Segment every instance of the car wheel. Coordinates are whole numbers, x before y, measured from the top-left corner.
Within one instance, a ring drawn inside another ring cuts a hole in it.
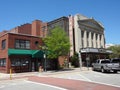
[[[101,72],[104,73],[105,73],[105,72],[104,68],[101,68]]]
[[[114,73],[117,73],[116,69],[115,71],[114,69]]]
[[[92,67],[92,70],[95,71],[95,69],[96,68]]]

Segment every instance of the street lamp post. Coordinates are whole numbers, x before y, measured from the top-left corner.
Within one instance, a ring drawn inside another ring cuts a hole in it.
[[[89,69],[89,60],[90,62],[89,54],[87,56],[88,51],[89,52],[89,48],[86,48],[86,60],[88,71]]]
[[[47,48],[44,44],[44,46],[41,46],[42,51],[43,49],[44,55],[43,53],[44,63],[44,70],[46,73],[46,69],[47,67],[46,66],[47,62],[46,64],[47,60]]]
[[[82,70],[82,65],[81,54],[81,48],[80,48],[78,56],[79,56],[79,60],[80,70]]]
[[[46,73],[46,52],[45,50],[44,57],[44,61],[45,59],[44,64],[44,69]]]

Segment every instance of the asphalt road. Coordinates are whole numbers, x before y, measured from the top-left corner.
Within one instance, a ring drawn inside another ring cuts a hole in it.
[[[52,77],[63,78],[68,79],[81,80],[85,81],[98,83],[103,84],[110,85],[111,86],[120,87],[120,72],[116,73],[104,73],[93,71],[89,70],[91,71],[74,72],[68,73],[61,74],[63,73],[60,74],[48,75]]]

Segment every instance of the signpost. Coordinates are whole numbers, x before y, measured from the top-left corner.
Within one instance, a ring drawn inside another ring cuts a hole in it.
[[[89,64],[90,58],[88,57],[86,57],[87,67],[89,71]]]

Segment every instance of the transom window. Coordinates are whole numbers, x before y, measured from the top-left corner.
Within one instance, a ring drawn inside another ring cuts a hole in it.
[[[26,40],[17,40],[19,39],[15,40],[15,48],[24,49],[30,49],[30,41]]]

